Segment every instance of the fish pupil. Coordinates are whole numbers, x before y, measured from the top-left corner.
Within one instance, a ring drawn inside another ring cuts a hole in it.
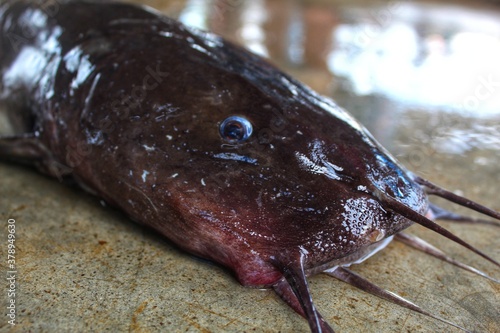
[[[220,127],[220,133],[223,139],[231,143],[238,143],[246,141],[251,135],[253,130],[251,123],[246,119],[242,117],[236,116],[232,116],[223,121]]]
[[[244,134],[243,129],[240,123],[230,123],[232,124],[228,124],[225,128],[225,136],[229,139],[240,140],[243,136]]]

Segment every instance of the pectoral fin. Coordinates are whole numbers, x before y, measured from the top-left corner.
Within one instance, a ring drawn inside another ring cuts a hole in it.
[[[67,175],[71,173],[71,168],[61,164],[54,157],[50,150],[33,134],[24,134],[24,135],[9,137],[0,137],[0,160],[7,160],[34,166],[38,168],[42,172],[61,180],[63,176]]]

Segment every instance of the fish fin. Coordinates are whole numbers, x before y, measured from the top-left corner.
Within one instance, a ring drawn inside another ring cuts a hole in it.
[[[306,318],[306,316],[300,303],[286,279],[282,279],[276,283],[273,288],[277,295],[283,300],[295,311],[303,317]],[[321,315],[320,313],[316,313],[319,317],[321,328],[323,332],[333,332],[331,328]]]
[[[500,280],[498,280],[489,276],[483,272],[475,268],[462,263],[450,257],[440,250],[422,239],[418,237],[401,232],[395,235],[395,239],[405,244],[435,257],[458,267],[488,279],[499,284]]]
[[[284,278],[277,282],[273,287],[277,294],[297,312],[307,319],[312,333],[334,333],[334,331],[315,308],[309,289],[304,267],[304,254],[301,253],[300,259],[293,261],[288,260],[285,262],[278,260],[274,261],[277,268],[281,270]]]
[[[429,209],[435,219],[447,220],[448,221],[461,223],[476,224],[492,225],[493,226],[500,227],[500,223],[499,222],[483,219],[467,216],[461,215],[447,210],[432,203],[429,205]]]
[[[361,276],[343,267],[337,267],[334,269],[328,270],[323,273],[332,276],[357,288],[376,296],[389,301],[395,304],[414,311],[455,327],[467,332],[471,332],[456,324],[424,310],[419,306],[394,293],[381,288],[367,280]]]
[[[30,165],[37,167],[41,171],[62,181],[62,177],[70,174],[72,169],[58,162],[48,148],[33,134],[23,134],[23,135],[8,137],[0,137],[0,160],[7,160]]]
[[[298,299],[294,293],[286,279],[283,278],[273,285],[273,288],[277,295],[291,307],[295,311],[302,316],[305,317],[305,314],[300,303]]]

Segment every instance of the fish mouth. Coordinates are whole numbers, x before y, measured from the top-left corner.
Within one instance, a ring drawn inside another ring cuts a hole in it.
[[[480,251],[452,233],[431,220],[424,215],[415,211],[409,207],[383,192],[379,190],[375,190],[374,194],[382,205],[388,209],[402,216],[455,242],[463,246],[499,267],[500,267],[500,263],[493,259],[489,256]],[[500,213],[492,210],[473,201],[457,195],[451,192],[439,187],[431,182],[417,176],[414,176],[414,181],[418,184],[426,189],[428,194],[439,196],[447,200],[457,204],[471,209],[491,217],[500,220]]]
[[[310,269],[307,265],[308,251],[300,247],[292,251],[285,251],[271,258],[275,268],[282,272],[283,278],[272,286],[278,295],[300,314],[307,319],[312,332],[333,332],[333,330],[318,312],[312,300],[307,281],[307,275],[324,272],[361,289],[405,307],[442,321],[465,331],[470,332],[462,327],[424,310],[401,297],[381,289],[358,275],[344,268],[348,265],[367,258],[385,246],[385,242],[375,242],[362,251],[353,253],[353,257],[346,258],[345,261],[333,262]],[[373,188],[371,193],[384,208],[384,209],[415,223],[419,224],[461,245],[499,267],[500,263],[493,259],[431,220],[424,214],[414,210],[400,201],[377,188]],[[424,189],[427,194],[438,196],[452,202],[466,207],[496,219],[500,221],[500,213],[460,196],[450,192],[422,178],[412,175],[413,181]],[[498,283],[498,280],[490,278],[481,272],[467,267],[472,271]],[[435,251],[431,246],[427,246],[428,253]],[[453,264],[453,260],[443,259],[447,261]],[[386,238],[388,244],[391,238]]]
[[[394,235],[384,238],[361,249],[342,258],[333,260],[325,264],[320,265],[307,269],[306,270],[306,274],[310,276],[327,271],[334,271],[338,267],[349,267],[354,264],[360,264],[385,248],[391,243],[394,238]]]

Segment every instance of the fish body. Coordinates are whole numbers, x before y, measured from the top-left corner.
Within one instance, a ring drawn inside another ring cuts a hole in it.
[[[187,27],[150,9],[121,3],[82,1],[55,2],[51,8],[34,1],[6,1],[0,8],[0,103],[11,119],[16,134],[0,140],[0,157],[33,164],[41,171],[57,178],[72,177],[83,187],[123,211],[132,219],[155,230],[188,252],[218,263],[231,270],[242,285],[275,288],[300,313],[312,320],[307,305],[298,306],[287,294],[302,302],[297,270],[309,275],[362,260],[387,244],[391,237],[415,222],[406,215],[395,212],[400,205],[424,216],[430,206],[425,191],[412,175],[375,140],[360,123],[329,99],[317,94],[257,56],[212,34]],[[317,320],[312,327],[328,327]],[[387,195],[393,204],[387,208]]]

